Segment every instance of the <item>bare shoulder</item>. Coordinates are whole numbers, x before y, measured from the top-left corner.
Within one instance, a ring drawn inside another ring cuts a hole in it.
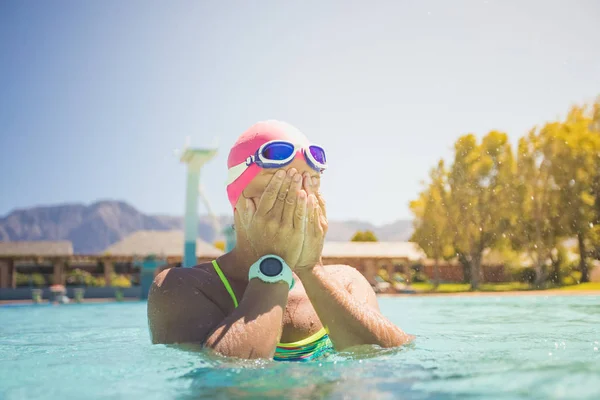
[[[164,286],[169,286],[174,284],[183,285],[183,282],[187,280],[197,281],[199,283],[205,282],[206,277],[210,282],[212,268],[209,268],[211,263],[204,263],[192,268],[171,268],[165,269],[156,275],[153,284],[153,288],[161,288]]]
[[[211,287],[214,277],[207,265],[200,265],[194,268],[170,268],[159,273],[155,278],[149,292],[148,301],[148,320],[153,343],[202,343],[209,332],[224,316],[225,311],[220,308],[218,298],[215,300],[215,294]]]
[[[211,297],[209,288],[213,286],[213,282],[216,274],[209,264],[201,264],[192,268],[171,268],[164,270],[156,275],[150,290],[149,296],[162,296],[166,295],[170,297],[185,297],[189,296],[191,292],[196,295],[200,293],[204,294],[209,298]]]

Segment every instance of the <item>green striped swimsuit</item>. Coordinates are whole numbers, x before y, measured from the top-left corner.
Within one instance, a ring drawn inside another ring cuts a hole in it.
[[[302,340],[290,343],[279,343],[276,348],[274,360],[279,361],[307,361],[315,358],[333,350],[333,345],[325,328],[322,329],[309,337]],[[232,299],[235,307],[238,307],[238,301],[227,279],[220,268],[216,260],[212,260],[212,264],[214,268]]]

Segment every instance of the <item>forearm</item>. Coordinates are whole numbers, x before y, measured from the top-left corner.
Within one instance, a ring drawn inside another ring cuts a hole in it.
[[[286,306],[289,289],[286,283],[268,284],[255,279],[250,281],[247,289],[238,307],[211,332],[205,342],[205,347],[211,348],[223,355],[249,359],[254,358],[272,358],[281,336],[283,314]]]
[[[317,266],[310,270],[302,271],[298,274],[304,286],[308,296],[323,325],[327,327],[331,339],[336,349],[340,350],[357,345],[368,344],[373,344],[388,348],[402,345],[410,341],[412,337],[397,327],[370,305],[359,301],[338,282],[328,277],[323,266]]]

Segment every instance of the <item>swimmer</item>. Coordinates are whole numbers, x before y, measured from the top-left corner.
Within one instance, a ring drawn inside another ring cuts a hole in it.
[[[299,130],[284,122],[267,121],[256,124],[240,136],[230,151],[228,159],[229,174],[227,192],[234,214],[236,245],[233,250],[210,262],[191,268],[171,268],[158,274],[149,292],[148,307],[148,320],[153,343],[185,345],[200,348],[208,348],[223,355],[248,359],[265,358],[281,361],[309,360],[335,350],[339,351],[362,345],[376,345],[386,348],[401,346],[412,340],[412,336],[405,333],[381,314],[375,293],[365,277],[354,268],[346,265],[322,265],[321,254],[327,229],[327,209],[320,190],[321,175],[327,166],[325,150],[309,141]]]

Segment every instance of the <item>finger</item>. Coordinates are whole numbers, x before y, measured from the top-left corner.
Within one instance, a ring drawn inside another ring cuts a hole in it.
[[[251,199],[246,199],[244,203],[245,203],[245,214],[246,226],[249,226],[256,212],[256,207],[254,203]]]
[[[239,200],[235,208],[234,209],[234,215],[236,215],[240,222],[242,226],[242,227],[246,228],[249,224],[248,211],[248,199],[247,199],[242,195]]]
[[[300,190],[297,194],[297,203],[294,215],[294,229],[299,231],[304,232],[306,227],[307,200],[307,195],[304,190]]]
[[[321,192],[319,191],[318,190],[316,194],[319,204],[319,205],[322,211],[322,214],[326,220],[327,217],[326,202]]]
[[[280,188],[277,196],[277,200],[271,210],[269,211],[269,215],[278,221],[282,221],[282,215],[285,203],[292,181],[293,176],[297,173],[296,169],[292,168],[288,170],[283,182]]]
[[[256,211],[256,215],[265,216],[272,208],[277,200],[277,196],[285,178],[286,174],[284,170],[279,170],[273,176],[262,195],[260,200]]]
[[[234,209],[234,220],[237,215],[237,217],[240,222],[242,227],[245,229],[247,225],[246,216],[246,199],[242,197],[238,202],[235,208]]]
[[[242,229],[247,230],[247,226],[245,221],[244,218],[242,210],[240,207],[237,207],[233,209],[234,215],[234,221],[237,219],[239,222]]]
[[[325,236],[328,230],[328,223],[326,218],[323,213],[323,209],[319,206],[318,211],[319,231],[319,235]]]
[[[303,188],[307,193],[308,197],[309,196],[314,193],[315,193],[312,182],[312,178],[308,172],[303,173]]]
[[[298,196],[299,192],[302,188],[302,177],[300,174],[296,173],[293,177],[291,185],[286,198],[282,218],[282,226],[294,226],[294,213],[296,209],[298,200]]]
[[[321,181],[319,177],[317,176],[313,176],[311,180],[312,185],[311,185],[313,188],[315,193],[318,193],[320,189],[320,185]]]
[[[318,221],[318,202],[315,195],[311,194],[308,198],[308,204],[307,208],[308,218],[306,232],[311,235],[315,235],[317,231]]]

